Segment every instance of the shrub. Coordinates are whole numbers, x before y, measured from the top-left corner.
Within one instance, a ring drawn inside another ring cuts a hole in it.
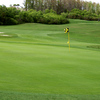
[[[55,12],[57,11],[55,11],[52,9],[50,9],[50,13],[58,14]]]
[[[49,9],[45,9],[44,13],[46,14],[51,12],[50,11]]]
[[[44,13],[42,11],[38,11],[31,9],[28,11],[22,11],[18,10],[15,8],[10,7],[8,8],[4,6],[0,6],[0,13],[1,11],[0,16],[0,25],[14,25],[24,23],[34,23],[32,22],[38,23],[53,24],[60,24],[69,23],[69,21],[65,18],[67,17],[63,15],[65,14],[59,15],[57,15],[55,11],[51,9],[52,10],[46,9]]]
[[[43,17],[41,19],[41,23],[48,24],[62,24],[69,23],[69,21],[64,17],[63,16],[52,13],[46,13],[48,14],[43,14]]]
[[[72,11],[68,13],[61,13],[61,15],[67,18],[76,19],[80,19],[93,21],[97,21],[99,17],[96,13],[92,13],[91,11],[82,10],[76,9],[72,9],[74,10],[70,10]]]
[[[61,13],[62,16],[66,18],[68,18],[68,13],[62,12],[64,13]]]
[[[39,21],[43,14],[42,11],[30,10],[28,12],[30,16],[34,21],[35,23],[39,22]]]
[[[18,23],[18,21],[12,18],[8,17],[6,17],[4,24],[5,25],[17,25]]]
[[[20,10],[19,12],[16,8],[10,8],[12,7],[7,8],[6,6],[0,6],[0,22],[1,20],[0,25],[14,25],[18,24],[18,22],[15,18],[16,14],[19,14]]]
[[[57,12],[52,9],[48,10],[50,9],[45,9],[44,13],[47,14],[48,13],[52,13],[57,14],[55,13]]]

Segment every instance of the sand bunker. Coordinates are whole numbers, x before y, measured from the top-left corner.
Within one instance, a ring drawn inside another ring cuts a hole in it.
[[[6,37],[11,35],[2,34],[5,32],[0,32],[1,35],[0,36],[6,36]]]
[[[4,33],[5,32],[0,32],[0,33]]]
[[[10,36],[8,35],[0,35],[3,36]]]
[[[0,37],[14,37],[10,34],[8,34],[4,32],[0,32]]]

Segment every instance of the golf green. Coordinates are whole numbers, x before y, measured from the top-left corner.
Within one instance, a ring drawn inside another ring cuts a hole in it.
[[[100,95],[100,30],[99,25],[100,27],[100,22],[93,21],[93,22],[89,21],[75,20],[70,20],[71,24],[59,25],[49,25],[32,23],[24,24],[13,26],[0,26],[0,32],[4,32],[5,33],[0,33],[0,96],[1,100],[33,100],[32,94],[34,96],[34,100],[69,100],[99,100],[100,98],[99,93]],[[69,47],[67,43],[68,39],[68,36],[67,32],[66,35],[63,30],[63,29],[67,27],[68,27],[70,31],[69,30],[70,36],[70,43],[71,47],[69,51]],[[20,97],[21,94],[23,98]],[[38,97],[37,99],[35,98]]]

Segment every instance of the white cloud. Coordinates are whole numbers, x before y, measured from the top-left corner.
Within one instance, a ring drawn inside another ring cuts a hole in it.
[[[8,7],[8,5],[9,7],[11,3],[12,5],[15,4],[20,4],[20,6],[23,6],[24,0],[0,0],[0,5],[4,5]]]
[[[25,0],[0,0],[0,5],[4,5],[8,7],[8,5],[9,7],[11,3],[12,5],[15,4],[20,4],[20,6],[23,6],[23,4]],[[86,1],[90,1],[95,2],[100,4],[100,0],[83,0]]]
[[[89,1],[93,2],[98,3],[100,4],[100,0],[85,0],[83,1],[88,1],[89,3]]]

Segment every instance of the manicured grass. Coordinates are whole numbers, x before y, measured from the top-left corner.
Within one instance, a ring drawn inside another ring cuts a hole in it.
[[[5,37],[1,36],[0,39],[0,92],[0,96],[1,100],[99,100],[100,98],[100,47],[100,22],[96,22],[76,20],[70,20],[71,22],[70,24],[62,25],[56,25],[34,24],[36,23],[30,24],[31,23],[13,26],[0,26],[0,32],[6,32],[3,34],[7,35],[11,35],[13,37]],[[67,34],[64,33],[63,29],[67,27],[71,28],[70,29],[70,38],[71,48],[69,52],[69,50],[67,42]]]

